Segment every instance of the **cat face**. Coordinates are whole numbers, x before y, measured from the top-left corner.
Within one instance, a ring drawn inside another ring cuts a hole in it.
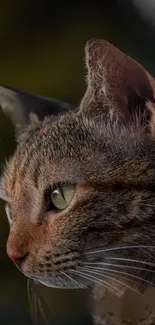
[[[139,279],[147,281],[152,275],[151,268],[153,247],[155,238],[154,207],[155,170],[154,166],[155,156],[155,144],[153,134],[153,104],[149,103],[149,110],[145,105],[145,99],[153,99],[153,80],[142,67],[127,57],[125,63],[116,79],[116,69],[124,55],[109,44],[99,41],[93,40],[86,45],[86,59],[88,70],[88,88],[79,109],[55,117],[49,116],[42,119],[34,118],[32,124],[25,129],[18,138],[18,145],[15,153],[8,163],[1,181],[1,197],[7,201],[6,210],[10,226],[10,232],[7,244],[7,251],[9,256],[26,276],[31,277],[48,286],[63,288],[81,287],[100,282],[118,294],[118,285],[122,276],[126,282],[132,278],[133,282]],[[138,77],[143,76],[143,81],[132,90],[133,83],[128,87],[129,81],[123,71],[129,65]],[[113,85],[109,73],[105,69],[104,59],[109,52],[106,67],[110,66],[110,71],[113,76]],[[139,113],[134,115],[135,104],[139,105]],[[111,59],[110,53],[112,49],[116,55]],[[143,265],[136,264],[138,260],[143,261]],[[142,112],[145,108],[146,112],[142,120]],[[115,277],[115,286],[110,285]],[[118,90],[114,89],[118,81]],[[112,96],[111,87],[114,87]]]

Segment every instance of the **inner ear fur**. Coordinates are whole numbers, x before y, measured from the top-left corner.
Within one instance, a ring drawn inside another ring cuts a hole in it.
[[[80,105],[80,111],[84,114],[91,116],[102,115],[105,117],[116,115],[120,117],[125,122],[132,121],[137,113],[142,115],[144,112],[147,119],[150,113],[146,105],[147,101],[151,102],[154,98],[155,82],[152,76],[137,62],[122,52],[117,48],[108,42],[100,39],[91,39],[86,43],[85,50],[85,56],[87,71],[87,89]]]

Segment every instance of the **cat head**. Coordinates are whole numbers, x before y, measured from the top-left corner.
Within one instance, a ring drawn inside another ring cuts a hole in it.
[[[75,110],[70,109],[70,105],[49,99],[41,98],[15,90],[4,87],[0,87],[0,102],[4,111],[11,113],[12,121],[18,124],[28,124],[20,134],[16,151],[7,164],[1,180],[0,195],[7,202],[6,209],[10,226],[10,232],[7,244],[8,255],[26,276],[34,278],[48,286],[63,287],[82,287],[94,283],[104,284],[108,288],[118,293],[117,283],[142,279],[146,282],[152,273],[150,269],[155,238],[155,178],[154,101],[154,80],[142,66],[105,41],[94,39],[86,43],[87,89],[79,107]],[[115,284],[110,284],[113,279]]]

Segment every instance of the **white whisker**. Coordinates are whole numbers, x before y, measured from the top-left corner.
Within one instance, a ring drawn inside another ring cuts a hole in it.
[[[136,245],[132,246],[124,246],[109,248],[101,250],[89,251],[84,253],[84,255],[91,254],[102,253],[102,252],[104,253],[105,252],[118,250],[129,249],[134,249],[145,248],[150,249],[150,248],[154,249],[155,247],[155,246],[149,246],[141,245],[139,246]]]
[[[78,288],[82,288],[82,286],[79,285],[77,281],[74,280],[73,278],[66,274],[65,272],[62,271],[60,271],[64,276],[67,277],[68,279],[70,279],[71,283],[73,283],[75,285],[75,288],[79,287]],[[84,287],[84,286],[83,286]]]
[[[30,282],[30,280],[28,277],[27,284],[27,289],[28,299],[30,311],[31,317],[34,318],[34,311],[33,307],[34,297],[35,294],[33,290],[32,289]],[[33,298],[32,300],[32,296],[33,294]]]
[[[134,269],[138,270],[151,272],[154,273],[155,271],[155,270],[153,270],[145,268],[138,267],[134,266],[130,266],[126,265],[117,264],[102,262],[85,262],[84,265],[89,265],[87,266],[96,265],[96,267],[94,266],[95,269],[99,264],[99,266],[102,265],[116,267],[123,268]]]
[[[137,281],[126,277],[121,275],[117,274],[114,273],[115,277],[121,278],[122,279],[127,280],[134,283],[135,284],[141,285],[139,284],[141,283]],[[109,276],[109,273],[105,271],[104,270],[104,274],[108,274]],[[113,274],[112,271],[111,274]]]
[[[81,269],[88,272],[92,274],[100,275],[115,281],[117,283],[121,284],[130,289],[134,291],[139,294],[139,292],[130,286],[126,284],[121,281],[117,280],[114,278],[108,275],[106,275],[107,273],[103,271],[103,273],[98,272],[90,270],[87,268],[82,268],[84,267],[80,268]]]
[[[103,285],[106,289],[110,290],[114,293],[117,294],[115,293],[123,294],[123,292],[122,292],[115,287],[109,284],[105,281],[91,275],[86,275],[86,273],[83,273],[83,272],[71,269],[70,271],[71,271],[80,276],[86,279],[91,280],[91,281],[100,285]]]
[[[106,274],[108,273],[104,272],[104,277],[108,278],[114,281],[123,285],[127,288],[134,292],[135,292],[135,293],[140,295],[140,292],[133,287],[132,287],[125,283],[119,280],[116,280],[115,278],[108,275]],[[120,276],[119,277],[125,280],[129,280],[127,278]]]
[[[145,254],[150,257],[150,258],[154,260],[155,259],[155,255],[152,254],[154,253],[150,250],[146,250],[145,252],[142,248],[140,251],[142,251],[142,255],[144,256],[144,254]],[[135,240],[134,243],[136,244]],[[154,252],[154,249],[153,250]]]
[[[144,206],[153,208],[151,207],[155,208],[154,207],[153,203],[152,205],[148,204],[145,204],[140,202],[140,203],[139,207]]]
[[[44,311],[43,308],[41,301],[41,300],[42,299],[38,298],[38,306],[40,310],[40,312],[43,318],[44,324],[47,325],[49,324],[48,320]]]
[[[141,282],[145,282],[150,285],[154,286],[154,283],[151,282],[140,277],[127,272],[124,272],[116,270],[112,270],[108,268],[98,268],[98,267],[95,269],[102,269],[100,270],[116,273],[126,275],[133,278],[134,280],[134,278],[141,281]]]
[[[130,262],[139,263],[155,267],[155,263],[148,262],[134,259],[127,258],[113,257],[105,257],[106,259],[115,260],[122,261],[126,261]]]
[[[37,325],[38,322],[38,314],[37,301],[37,297],[35,293],[34,294],[33,302],[34,314],[33,312],[34,321]]]

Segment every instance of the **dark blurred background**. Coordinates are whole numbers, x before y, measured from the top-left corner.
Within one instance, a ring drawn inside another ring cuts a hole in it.
[[[154,0],[104,0],[91,3],[76,1],[48,1],[41,2],[30,0],[25,1],[17,0],[1,0],[0,21],[0,83],[45,96],[56,97],[74,104],[78,104],[85,90],[84,45],[87,40],[93,37],[106,39],[137,60],[144,65],[146,69],[154,75],[155,71],[155,5]],[[49,308],[47,312],[53,315],[49,324],[85,324],[90,321],[87,312],[87,306],[85,294],[75,291],[65,291],[36,287],[31,286],[30,304],[28,304],[26,284],[26,280],[8,259],[5,250],[5,246],[9,228],[4,211],[4,204],[0,201],[0,320],[0,324],[17,325],[28,325],[32,324],[29,311],[32,307],[41,309],[41,298],[46,296],[46,301]],[[6,160],[12,153],[15,147],[15,142],[13,128],[9,121],[0,110],[0,154],[1,168]],[[46,313],[46,307],[40,316],[33,315],[34,319],[43,317],[43,323],[48,324],[42,314]],[[39,304],[37,301],[39,295]]]

